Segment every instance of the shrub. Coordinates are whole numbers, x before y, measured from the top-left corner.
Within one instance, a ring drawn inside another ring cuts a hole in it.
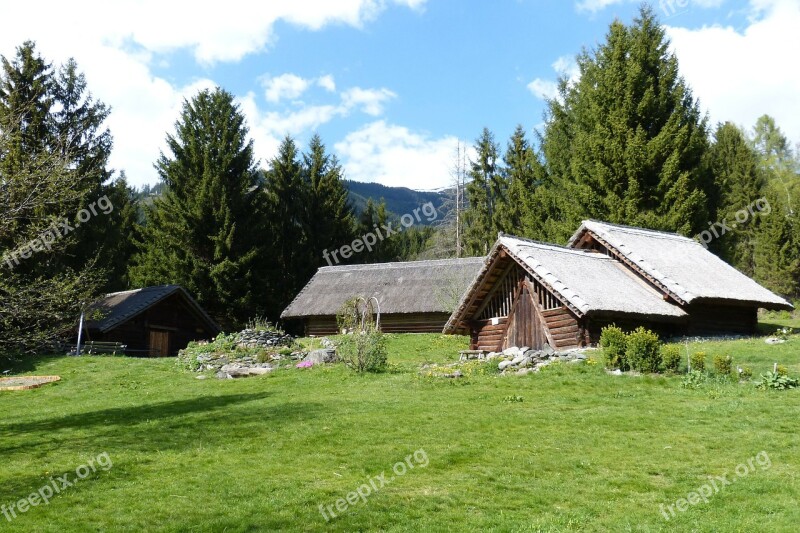
[[[606,367],[612,369],[629,370],[630,366],[626,358],[627,336],[622,330],[614,325],[610,325],[602,329],[600,340],[600,345],[602,349]]]
[[[775,370],[775,372],[779,375],[785,376],[788,375],[788,369],[786,366],[782,365],[776,365]]]
[[[762,389],[766,389],[785,390],[795,388],[798,386],[798,380],[776,372],[768,372],[765,374],[761,375],[756,385],[757,388]]]
[[[681,360],[681,353],[680,346],[672,344],[662,346],[661,350],[662,366],[663,369],[668,372],[678,373],[679,371]]]
[[[661,364],[661,345],[657,334],[642,327],[639,327],[628,335],[627,341],[626,356],[627,361],[631,368],[643,372],[657,372]]]
[[[692,370],[685,375],[683,379],[681,384],[683,388],[692,389],[696,389],[701,387],[706,383],[708,378],[705,373],[696,370]]]
[[[724,356],[718,355],[714,357],[714,365],[716,373],[727,376],[732,374],[732,358],[729,356]]]
[[[706,354],[703,352],[696,352],[691,355],[690,362],[691,370],[701,372],[705,370],[705,362]]]
[[[750,380],[753,376],[753,372],[751,368],[749,367],[745,367],[741,368],[738,368],[738,371],[739,379],[745,381]]]
[[[338,356],[347,366],[359,372],[378,371],[385,369],[387,364],[387,353],[386,340],[373,320],[373,311],[371,303],[359,298],[350,298],[342,307],[337,315],[337,322],[344,330],[352,332],[342,335],[339,339],[337,349]]]

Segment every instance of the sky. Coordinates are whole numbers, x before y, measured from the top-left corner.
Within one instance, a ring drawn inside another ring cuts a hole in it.
[[[293,136],[302,150],[315,131],[343,164],[345,178],[427,190],[447,186],[459,141],[470,146],[486,126],[503,147],[518,123],[530,133],[542,129],[546,98],[553,97],[557,78],[575,75],[574,55],[601,44],[614,18],[630,24],[638,10],[641,0],[233,0],[224,2],[132,0],[120,2],[44,0],[34,3],[14,2],[2,7],[4,26],[0,36],[0,54],[10,59],[21,42],[33,39],[44,58],[58,65],[73,56],[84,73],[93,96],[113,108],[107,123],[115,140],[110,164],[136,186],[158,183],[154,165],[185,101],[202,89],[220,86],[233,94],[247,119],[257,158],[265,167],[285,135]],[[749,130],[761,114],[772,114],[793,144],[800,141],[800,70],[795,66],[800,43],[800,0],[653,0],[652,5],[666,29],[683,74],[712,124],[729,120]]]

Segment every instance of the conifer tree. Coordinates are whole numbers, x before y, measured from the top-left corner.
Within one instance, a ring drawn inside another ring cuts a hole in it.
[[[303,230],[306,236],[306,258],[300,280],[303,284],[309,280],[319,266],[326,264],[323,258],[324,251],[336,249],[351,242],[354,236],[354,215],[342,177],[342,169],[336,157],[328,154],[319,135],[314,135],[309,144],[308,151],[303,156],[302,172],[304,183],[306,199],[304,203],[305,215]]]
[[[139,286],[174,283],[184,286],[214,318],[226,327],[233,327],[264,311],[266,297],[265,278],[260,271],[264,256],[264,240],[271,234],[266,231],[262,198],[258,191],[258,177],[253,157],[253,148],[243,116],[230,93],[218,88],[214,90],[203,90],[184,105],[174,133],[167,136],[168,155],[163,153],[155,165],[166,188],[147,213],[147,224],[143,228],[137,256],[130,274],[133,283]]]
[[[464,242],[467,255],[479,255],[486,254],[497,238],[497,216],[495,212],[497,206],[502,203],[505,192],[504,181],[498,169],[499,147],[489,129],[485,127],[475,144],[476,159],[470,162],[470,168],[468,172],[468,183],[466,187],[467,199],[469,206],[465,213],[465,235]]]
[[[746,274],[752,276],[754,271],[754,250],[757,226],[761,220],[750,216],[745,220],[736,220],[737,213],[745,212],[764,194],[765,180],[758,163],[758,157],[739,128],[730,122],[718,125],[709,154],[709,163],[719,189],[718,208],[716,218],[733,229],[709,244],[712,250],[719,252],[722,258]]]
[[[542,149],[553,185],[549,192],[561,196],[556,201],[564,211],[564,224],[558,224],[550,238],[562,241],[577,227],[581,219],[590,218],[680,232],[690,236],[705,227],[715,208],[709,199],[714,197],[713,181],[703,162],[708,146],[706,120],[686,83],[679,75],[677,58],[669,51],[669,43],[651,8],[643,6],[631,27],[617,21],[612,23],[605,41],[595,51],[585,51],[576,58],[581,78],[574,84],[565,79],[560,80],[558,97],[549,102]]]
[[[537,187],[541,185],[544,171],[533,149],[527,139],[523,127],[518,125],[509,141],[503,160],[504,164],[502,171],[508,189],[495,211],[496,228],[500,231],[515,235],[526,236],[526,219],[540,215],[530,211],[533,196]]]

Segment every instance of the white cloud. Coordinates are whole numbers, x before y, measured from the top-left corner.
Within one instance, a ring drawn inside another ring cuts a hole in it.
[[[708,8],[719,7],[726,0],[653,0],[652,5],[657,6],[656,13],[660,16],[666,18],[674,16],[689,11],[692,7]],[[610,6],[625,3],[641,3],[640,0],[578,0],[576,3],[576,8],[578,12],[586,12],[595,13],[601,11]]]
[[[681,72],[714,122],[730,120],[747,128],[752,127],[759,116],[766,113],[775,117],[779,125],[792,141],[800,140],[800,72],[789,59],[800,47],[800,6],[796,0],[751,0],[751,6],[754,10],[754,18],[750,25],[742,31],[729,27],[713,26],[693,30],[668,26],[667,31],[680,64]]]
[[[342,92],[342,104],[348,109],[358,107],[365,113],[373,116],[377,116],[383,113],[383,106],[385,102],[396,97],[395,93],[385,88],[377,89],[363,89],[359,87],[355,87]]]
[[[580,77],[580,72],[577,64],[574,58],[570,56],[560,56],[551,66],[559,78],[566,78],[571,85],[577,82]],[[557,81],[540,78],[536,78],[527,85],[528,90],[534,94],[537,98],[544,100],[552,99],[558,97],[558,85]]]
[[[153,74],[152,67],[170,60],[163,55],[187,49],[200,64],[238,61],[246,55],[264,50],[275,40],[274,25],[278,20],[314,31],[331,24],[343,24],[359,28],[376,17],[391,4],[421,10],[426,0],[294,0],[290,2],[229,0],[221,10],[218,3],[205,0],[191,3],[136,0],[116,3],[96,17],[85,15],[98,9],[97,2],[41,0],[36,4],[37,17],[31,18],[29,4],[11,3],[3,8],[4,20],[19,22],[5,25],[0,33],[0,55],[14,56],[16,46],[29,39],[35,40],[39,51],[47,59],[58,64],[73,56],[87,77],[88,87],[96,98],[111,106],[112,110],[108,123],[115,140],[111,163],[118,170],[125,169],[132,184],[152,183],[157,179],[153,164],[163,147],[166,134],[172,131],[184,98],[190,97],[197,89],[214,86],[214,80],[197,78],[184,86]],[[264,121],[272,116],[254,113],[250,118],[254,134],[262,135],[263,151],[269,151],[272,139],[262,133]],[[331,114],[324,109],[305,110],[300,118],[307,124],[317,124]],[[333,78],[324,76],[316,82],[327,91],[335,91]]]
[[[342,141],[335,144],[334,148],[341,158],[346,178],[364,182],[378,182],[388,186],[400,186],[423,190],[435,189],[447,186],[450,180],[450,171],[453,165],[458,138],[451,136],[432,138],[426,134],[412,132],[406,127],[388,124],[381,120],[370,123],[347,135]]]
[[[536,78],[527,85],[527,88],[538,98],[544,100],[549,100],[555,98],[558,93],[558,87],[556,82],[551,80],[545,80],[540,78]]]
[[[295,99],[302,95],[309,87],[310,82],[294,74],[287,73],[276,77],[269,78],[265,78],[262,82],[265,89],[265,97],[267,101],[276,103],[284,99]]]
[[[316,80],[317,84],[324,89],[329,92],[336,92],[336,85],[334,79],[332,75],[325,75],[320,77]]]

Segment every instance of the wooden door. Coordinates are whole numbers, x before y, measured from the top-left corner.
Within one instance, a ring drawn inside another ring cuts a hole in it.
[[[509,318],[509,327],[505,347],[509,347],[513,346],[520,347],[527,346],[533,349],[541,349],[546,340],[542,324],[534,307],[537,304],[525,283],[519,293],[518,300],[514,303],[511,315]]]
[[[150,330],[150,340],[149,344],[150,356],[165,357],[170,355],[170,331]]]

